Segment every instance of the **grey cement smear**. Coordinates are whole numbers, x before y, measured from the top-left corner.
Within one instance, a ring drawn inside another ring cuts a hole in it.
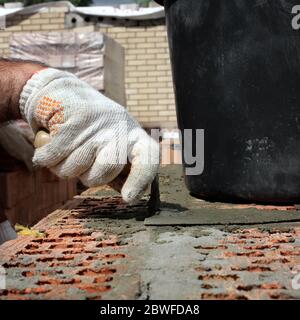
[[[251,209],[244,209],[224,210],[213,208],[202,208],[200,209],[193,209],[178,213],[170,212],[172,211],[163,210],[158,214],[149,218],[145,219],[145,226],[176,225],[188,226],[191,225],[242,225],[265,224],[273,223],[294,222],[300,222],[300,211],[271,211]]]
[[[161,211],[156,215],[145,219],[145,226],[160,226],[165,225],[173,226],[180,225],[184,226],[195,225],[211,226],[216,225],[247,225],[277,223],[292,222],[300,222],[300,212],[295,205],[295,210],[265,210],[253,208],[241,208],[238,205],[209,202],[194,198],[190,196],[184,184],[181,165],[171,165],[162,168],[160,173],[161,207]]]

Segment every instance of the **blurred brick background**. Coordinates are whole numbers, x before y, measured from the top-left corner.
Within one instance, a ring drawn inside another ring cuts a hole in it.
[[[6,215],[13,224],[18,223],[24,225],[32,225],[36,223],[42,218],[56,209],[62,206],[68,200],[73,198],[77,193],[77,180],[63,180],[58,178],[47,169],[37,169],[30,173],[23,163],[11,157],[0,147],[0,199],[0,210],[3,210]]]

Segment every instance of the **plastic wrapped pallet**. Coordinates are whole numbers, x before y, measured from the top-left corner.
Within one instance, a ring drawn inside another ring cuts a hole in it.
[[[22,59],[41,62],[51,67],[71,72],[117,102],[124,106],[126,105],[124,78],[124,50],[122,46],[107,36],[99,32],[66,32],[50,32],[13,34],[10,43],[10,50],[12,58]]]

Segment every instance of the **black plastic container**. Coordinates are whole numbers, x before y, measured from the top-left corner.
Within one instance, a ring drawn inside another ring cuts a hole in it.
[[[186,176],[186,184],[192,194],[199,197],[218,201],[272,203],[294,203],[300,201],[300,31],[295,31],[292,27],[292,7],[300,1],[280,0],[166,0],[157,2],[164,3],[165,8],[176,98],[178,123],[180,129],[205,129],[204,172],[195,176]],[[194,150],[196,142],[193,138]]]

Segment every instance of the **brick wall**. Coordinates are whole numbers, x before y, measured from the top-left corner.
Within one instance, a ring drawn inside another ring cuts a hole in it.
[[[100,31],[104,32],[123,45],[125,52],[126,65],[125,70],[126,77],[125,81],[127,100],[127,105],[130,112],[146,127],[156,126],[169,127],[176,127],[176,118],[173,88],[166,29],[163,19],[157,21],[145,21],[137,23],[129,22],[123,24],[107,26],[100,26]]]
[[[77,193],[77,182],[75,179],[65,180],[59,179],[47,169],[38,169],[33,172],[29,172],[21,162],[11,157],[0,146],[0,210],[3,211],[8,218],[13,224],[18,223],[25,225],[33,225],[48,214],[54,210],[61,207],[68,200],[73,198]]]
[[[125,49],[125,81],[127,104],[129,111],[146,127],[176,127],[176,121],[175,106],[167,37],[166,29],[164,19],[157,20],[143,21],[117,20],[111,19],[109,23],[103,23],[95,25],[95,29],[105,33],[120,43]],[[16,15],[7,18],[7,27],[4,31],[0,31],[0,56],[9,56],[9,38],[12,32],[29,32],[63,30],[65,29],[65,16],[68,12],[68,8],[45,8],[43,12],[30,15]]]

